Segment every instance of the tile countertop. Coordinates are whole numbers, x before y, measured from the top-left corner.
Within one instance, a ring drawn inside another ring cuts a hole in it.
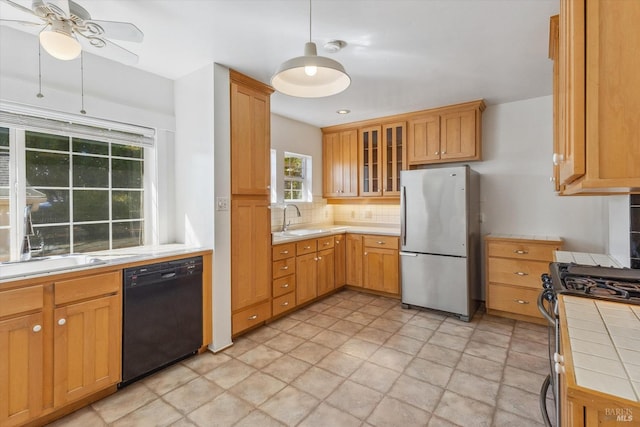
[[[400,236],[400,230],[399,226],[395,227],[367,226],[337,225],[326,225],[324,226],[310,227],[303,229],[293,229],[288,232],[294,232],[307,229],[310,230],[318,230],[318,232],[302,235],[291,235],[286,232],[272,232],[272,244],[278,244],[317,238],[320,237],[344,233],[361,234],[386,235],[393,236]]]
[[[640,403],[640,337],[637,333],[640,329],[640,306],[614,302],[602,301],[588,298],[563,295],[563,299],[575,376],[575,382],[579,386]]]
[[[580,252],[559,251],[555,251],[555,262],[574,263],[584,265],[598,265],[608,267],[613,267],[622,268],[623,266],[616,259],[609,255],[605,254],[586,253]]]

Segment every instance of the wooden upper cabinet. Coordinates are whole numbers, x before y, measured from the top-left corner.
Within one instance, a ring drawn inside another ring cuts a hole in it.
[[[549,39],[549,57],[553,62],[553,153],[560,153],[559,116],[560,111],[559,108],[559,63],[558,59],[559,53],[559,15],[555,15],[550,18]],[[551,179],[555,191],[560,191],[559,164],[554,164]]]
[[[382,126],[383,160],[383,172],[382,170],[383,179],[382,186],[383,196],[400,196],[400,171],[407,169],[406,154],[406,122],[399,122],[397,123],[387,124]]]
[[[360,162],[360,196],[382,196],[382,155],[383,151],[381,129],[379,125],[360,129],[359,134],[360,144],[359,142]]]
[[[358,134],[356,129],[326,134],[323,137],[323,195],[328,198],[341,197],[354,197],[358,195]]]
[[[560,185],[564,185],[562,194],[595,194],[640,192],[640,126],[638,120],[640,116],[640,57],[637,52],[640,41],[640,1],[561,0],[559,24],[559,74],[558,78],[560,151],[555,156],[559,165]]]
[[[476,126],[476,113],[474,109],[463,111],[453,112],[441,115],[440,120],[440,137],[441,160],[446,160],[453,161],[462,160],[479,159],[478,146],[476,142],[476,137],[477,133]]]
[[[409,165],[418,165],[438,161],[440,158],[440,119],[438,114],[430,114],[422,117],[418,117],[409,121],[408,128],[410,145],[408,143],[407,154],[407,161]]]
[[[270,96],[272,89],[265,85],[231,70],[231,172],[232,176],[231,189],[232,195],[270,195]]]

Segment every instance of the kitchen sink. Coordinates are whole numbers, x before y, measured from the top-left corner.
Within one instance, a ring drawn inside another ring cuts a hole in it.
[[[313,234],[317,234],[330,231],[331,230],[325,229],[300,229],[296,230],[290,230],[283,232],[282,231],[282,235],[287,236],[304,236]]]
[[[0,263],[0,280],[28,275],[45,273],[82,267],[89,265],[98,265],[107,263],[101,259],[88,255],[74,254],[65,255],[37,258],[33,258],[27,261]]]

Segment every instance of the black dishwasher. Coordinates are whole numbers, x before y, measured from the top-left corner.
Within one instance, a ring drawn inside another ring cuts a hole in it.
[[[202,344],[202,256],[124,269],[123,312],[122,370],[122,381],[120,387],[127,385],[159,369],[196,352]]]

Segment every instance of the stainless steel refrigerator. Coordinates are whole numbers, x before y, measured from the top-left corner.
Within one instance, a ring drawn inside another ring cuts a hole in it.
[[[456,166],[404,171],[400,174],[401,194],[401,250],[400,254],[403,307],[418,306],[453,313],[468,322],[477,308],[480,295],[479,248],[480,241],[479,186],[479,176],[467,166]]]

